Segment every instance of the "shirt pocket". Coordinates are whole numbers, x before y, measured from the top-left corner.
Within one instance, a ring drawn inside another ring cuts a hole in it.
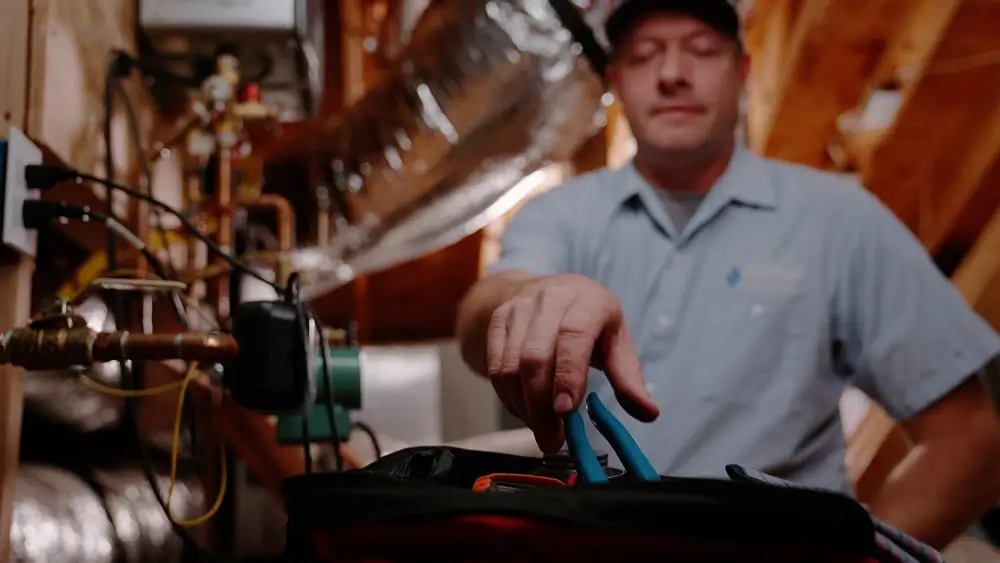
[[[703,396],[718,402],[746,405],[753,403],[761,405],[774,405],[787,391],[798,386],[799,382],[787,379],[809,377],[813,374],[799,372],[808,368],[801,360],[809,355],[802,338],[808,313],[803,303],[807,297],[801,287],[771,289],[761,288],[749,289],[729,288],[711,295],[704,304],[704,332],[700,341],[700,367],[696,386]]]

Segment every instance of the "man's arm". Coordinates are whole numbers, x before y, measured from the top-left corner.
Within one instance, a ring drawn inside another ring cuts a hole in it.
[[[487,375],[486,357],[487,333],[492,314],[502,304],[513,297],[528,283],[537,280],[539,276],[526,271],[514,270],[506,270],[486,277],[473,286],[460,305],[457,322],[457,334],[463,359],[473,371],[483,376]]]
[[[854,384],[871,397],[904,426],[915,446],[868,505],[874,515],[936,547],[944,547],[1000,498],[1000,423],[979,375],[1000,353],[1000,338],[968,305],[930,259],[919,242],[886,208],[868,194],[862,194],[853,211],[851,242],[846,246],[836,300],[835,333],[844,344],[847,364],[852,368]]]
[[[567,192],[573,185],[565,184],[532,198],[519,209],[505,229],[501,241],[501,252],[498,261],[489,268],[488,275],[473,286],[460,305],[457,321],[457,333],[463,360],[478,374],[486,376],[486,350],[488,326],[493,312],[502,304],[514,296],[527,284],[541,277],[569,272],[572,266],[571,261],[569,227],[566,220]]]
[[[870,505],[873,514],[937,548],[942,548],[964,532],[971,523],[1000,499],[1000,426],[991,401],[978,378],[973,378],[924,411],[906,422],[903,427],[916,446],[890,476]]]

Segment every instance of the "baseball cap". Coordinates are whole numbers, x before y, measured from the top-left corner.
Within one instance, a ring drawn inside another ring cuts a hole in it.
[[[605,30],[608,40],[612,46],[616,46],[633,26],[643,17],[656,11],[669,11],[686,14],[708,23],[725,35],[737,41],[741,41],[741,32],[740,19],[733,0],[623,0],[606,20]]]

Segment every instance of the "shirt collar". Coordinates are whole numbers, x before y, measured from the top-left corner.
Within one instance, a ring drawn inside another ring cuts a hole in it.
[[[706,197],[724,203],[735,202],[751,207],[765,209],[776,209],[778,202],[774,188],[761,164],[761,159],[742,144],[738,144],[725,172],[716,182]],[[648,205],[657,201],[655,190],[638,172],[631,160],[622,171],[626,174],[626,181],[622,183],[620,204],[638,197],[644,204]]]

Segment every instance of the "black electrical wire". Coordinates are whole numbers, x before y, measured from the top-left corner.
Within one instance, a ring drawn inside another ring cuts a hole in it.
[[[286,283],[284,295],[286,301],[296,307],[303,352],[308,355],[310,351],[309,342],[309,321],[305,314],[299,295],[299,282],[300,278],[298,272],[293,272]],[[311,448],[312,441],[309,423],[310,405],[307,401],[302,407],[301,415],[302,419],[303,449],[306,473],[313,473],[313,464]],[[306,369],[308,369],[308,356],[305,360]]]
[[[153,177],[148,156],[142,144],[138,118],[130,96],[124,87],[123,78],[128,77],[135,66],[133,58],[123,51],[113,51],[113,71],[108,74],[113,89],[110,97],[106,99],[106,119],[110,122],[115,94],[125,110],[130,131],[131,139],[137,152],[145,191],[151,198],[153,194]],[[157,276],[163,279],[173,276],[176,272],[164,223],[162,210],[154,206],[153,213],[155,220],[154,228],[160,235],[163,247],[166,251],[166,270],[145,245],[132,245],[138,250]],[[186,331],[189,326],[185,307],[177,292],[170,292],[169,297],[178,320]],[[185,402],[183,416],[191,422],[188,426],[192,447],[197,448],[197,434],[194,421],[194,406],[192,402]],[[105,130],[105,141],[108,158],[108,178],[113,180],[113,157],[110,127]],[[119,295],[111,298],[119,300],[116,304],[116,317],[122,311]],[[133,380],[135,388],[141,386],[133,371]],[[112,201],[109,192],[108,201]],[[109,258],[109,267],[113,262]],[[138,420],[137,415],[131,418]],[[136,438],[141,441],[141,435]]]
[[[115,219],[99,212],[93,211],[88,207],[59,202],[36,200],[28,200],[23,203],[22,212],[22,222],[26,228],[36,230],[44,227],[52,221],[58,219],[102,222],[108,230],[126,241],[141,254],[155,275],[163,279],[169,279],[162,263],[148,248],[139,237]],[[171,302],[178,321],[186,330],[189,326],[190,321],[183,303],[177,292],[170,292]]]
[[[114,95],[114,84],[123,71],[121,58],[113,53],[109,62],[104,85],[104,124],[105,172],[108,178],[105,194],[106,198],[106,219],[114,217],[114,204],[112,183],[115,175],[115,166],[112,139],[112,118]],[[123,407],[123,414],[128,421],[141,470],[149,486],[165,515],[169,520],[170,511],[160,489],[151,453],[142,436],[138,410],[138,401],[133,397],[125,397]],[[141,371],[132,369],[132,362],[118,361],[123,385],[131,390],[138,390],[141,386]],[[186,550],[201,553],[203,548],[194,536],[186,529],[171,522],[174,531],[182,539]],[[107,261],[109,270],[117,270],[117,232],[109,227],[107,243]],[[111,296],[110,306],[116,318],[124,320],[124,307],[121,295],[116,293]]]
[[[336,421],[332,375],[330,370],[328,354],[328,347],[325,337],[322,333],[322,326],[317,316],[301,301],[299,291],[301,275],[297,272],[293,272],[289,277],[285,287],[285,297],[288,302],[294,303],[298,311],[302,339],[306,353],[311,354],[310,345],[310,323],[315,324],[319,338],[319,350],[324,380],[324,400],[326,404],[326,412],[331,431],[331,440],[334,451],[335,467],[338,472],[344,468],[339,429]],[[309,432],[309,405],[305,405],[303,415],[303,437],[306,443],[305,448],[307,471],[311,471],[311,456],[310,445],[312,441]]]
[[[37,229],[53,219],[95,220],[103,222],[108,229],[128,242],[138,250],[157,275],[165,274],[162,264],[148,249],[140,239],[115,219],[102,213],[93,211],[86,207],[56,202],[29,200],[23,204],[22,218],[26,227]],[[137,410],[134,405],[126,410],[129,425],[139,458],[140,468],[164,514],[169,518],[171,512],[162,493],[153,463],[152,454],[142,437]],[[170,521],[171,527],[189,549],[211,561],[221,563],[226,560],[201,545],[189,530],[181,525]],[[127,361],[118,361],[124,375],[131,370],[131,363]],[[181,322],[186,325],[187,321],[186,312],[181,304],[178,315]],[[131,390],[138,390],[137,381],[129,377]],[[134,401],[136,397],[125,397],[125,403],[128,407],[130,400]]]
[[[125,109],[131,133],[138,155],[146,192],[149,196],[153,197],[153,178],[149,158],[140,142],[141,136],[136,112],[131,100],[121,80],[114,80],[114,86],[120,100]],[[163,210],[154,206],[153,211],[156,221],[155,228],[160,236],[167,255],[166,266],[170,274],[176,272],[169,249],[169,243],[163,219]]]
[[[373,428],[364,422],[358,421],[354,421],[351,426],[352,430],[356,429],[364,433],[369,438],[374,450],[375,459],[381,458],[382,454],[381,445]]]
[[[121,63],[118,55],[113,53],[109,61],[104,83],[104,118],[103,125],[105,157],[105,174],[110,181],[114,181],[115,171],[112,137],[112,117],[114,97],[114,90],[113,85],[121,69]],[[113,270],[117,268],[117,246],[115,233],[108,231],[107,258],[109,268]],[[113,189],[106,184],[105,197],[105,211],[108,217],[114,216],[113,199]],[[121,312],[121,302],[120,298],[113,306],[116,315]]]
[[[331,431],[336,471],[341,472],[344,468],[343,457],[341,453],[341,442],[339,430],[336,418],[333,385],[333,379],[329,364],[329,356],[328,344],[325,336],[322,332],[322,326],[317,316],[303,305],[301,305],[308,317],[316,326],[319,333],[319,349],[324,380],[324,400],[327,406],[326,410]]]
[[[281,286],[263,276],[224,251],[216,242],[202,232],[180,211],[156,198],[142,193],[132,188],[110,180],[83,173],[66,167],[48,164],[25,166],[25,176],[29,188],[45,191],[62,182],[94,182],[105,186],[112,190],[117,190],[134,198],[145,201],[177,218],[187,232],[206,244],[209,250],[229,264],[232,268],[267,284],[275,289],[280,294],[286,290]]]

